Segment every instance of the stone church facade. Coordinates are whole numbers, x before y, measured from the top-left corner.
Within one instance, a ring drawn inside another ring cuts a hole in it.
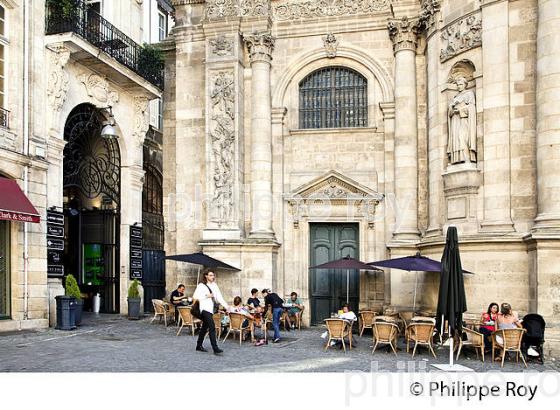
[[[559,36],[560,9],[554,0],[317,0],[174,0],[176,25],[165,44],[166,60],[164,127],[164,207],[167,255],[201,250],[241,269],[240,273],[221,272],[219,278],[225,298],[247,297],[251,288],[271,287],[282,296],[296,290],[306,305],[305,322],[318,323],[348,297],[359,308],[435,309],[439,276],[434,273],[410,273],[396,270],[350,274],[309,270],[311,266],[349,254],[366,262],[417,253],[440,260],[448,225],[459,229],[463,266],[476,274],[465,278],[469,313],[479,314],[492,302],[510,302],[519,313],[538,312],[547,320],[549,347],[557,346],[560,311],[560,201],[559,148],[560,140],[560,47]],[[167,287],[183,282],[195,286],[197,267],[167,263]],[[415,278],[419,281],[414,302]]]

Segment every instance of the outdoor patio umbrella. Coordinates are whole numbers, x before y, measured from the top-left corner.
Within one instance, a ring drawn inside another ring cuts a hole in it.
[[[350,302],[349,301],[349,270],[367,270],[374,271],[378,270],[369,265],[356,259],[347,256],[340,259],[328,262],[323,264],[310,267],[310,269],[345,269],[347,274],[346,277],[346,303]]]
[[[437,311],[438,328],[442,330],[444,321],[448,321],[450,348],[450,354],[449,365],[439,366],[437,367],[443,370],[465,370],[464,366],[460,366],[461,369],[453,365],[453,336],[456,334],[461,335],[462,331],[462,317],[467,308],[461,262],[459,251],[458,236],[456,227],[450,226],[447,231],[446,243],[442,257],[441,263],[442,267],[440,281]]]
[[[218,268],[235,271],[239,271],[241,270],[217,259],[211,257],[201,252],[196,252],[198,253],[184,254],[166,256],[166,260],[171,260],[190,263],[199,265],[197,276],[197,285],[199,280],[200,265],[211,268]]]
[[[411,271],[441,272],[442,266],[441,262],[422,256],[421,256],[419,252],[416,255],[403,257],[372,262],[368,263],[368,265],[379,267],[383,267],[402,270]],[[415,310],[416,297],[417,293],[417,287],[418,275],[416,272],[413,305],[413,309]],[[471,274],[473,273],[463,269],[463,274]]]

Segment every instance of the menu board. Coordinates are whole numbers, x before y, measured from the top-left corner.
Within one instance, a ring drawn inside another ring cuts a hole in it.
[[[64,216],[62,212],[51,210],[47,210],[47,253],[48,257],[47,262],[47,273],[49,277],[60,277],[64,276],[64,265],[63,261],[64,241]]]
[[[129,249],[130,263],[130,279],[143,279],[142,251],[142,246],[143,232],[141,226],[130,226],[130,245]]]

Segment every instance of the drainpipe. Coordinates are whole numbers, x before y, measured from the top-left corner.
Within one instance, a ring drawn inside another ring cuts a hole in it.
[[[23,155],[29,157],[29,0],[24,0],[24,31],[23,35],[24,39],[24,56],[23,79]],[[24,222],[24,248],[23,252],[24,272],[24,306],[23,319],[28,320],[28,269],[29,262],[28,247],[28,223]],[[24,191],[26,196],[28,196],[29,174],[29,165],[24,166]]]

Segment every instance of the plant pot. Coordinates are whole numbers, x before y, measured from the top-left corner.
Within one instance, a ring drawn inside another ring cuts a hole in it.
[[[136,320],[140,319],[140,314],[141,298],[128,298],[128,318],[132,320]]]
[[[55,297],[56,303],[56,324],[55,328],[59,330],[72,330],[76,328],[75,319],[76,299],[73,297],[62,295]]]
[[[75,314],[75,322],[76,326],[81,326],[83,308],[84,300],[80,298],[81,299],[76,299]]]

